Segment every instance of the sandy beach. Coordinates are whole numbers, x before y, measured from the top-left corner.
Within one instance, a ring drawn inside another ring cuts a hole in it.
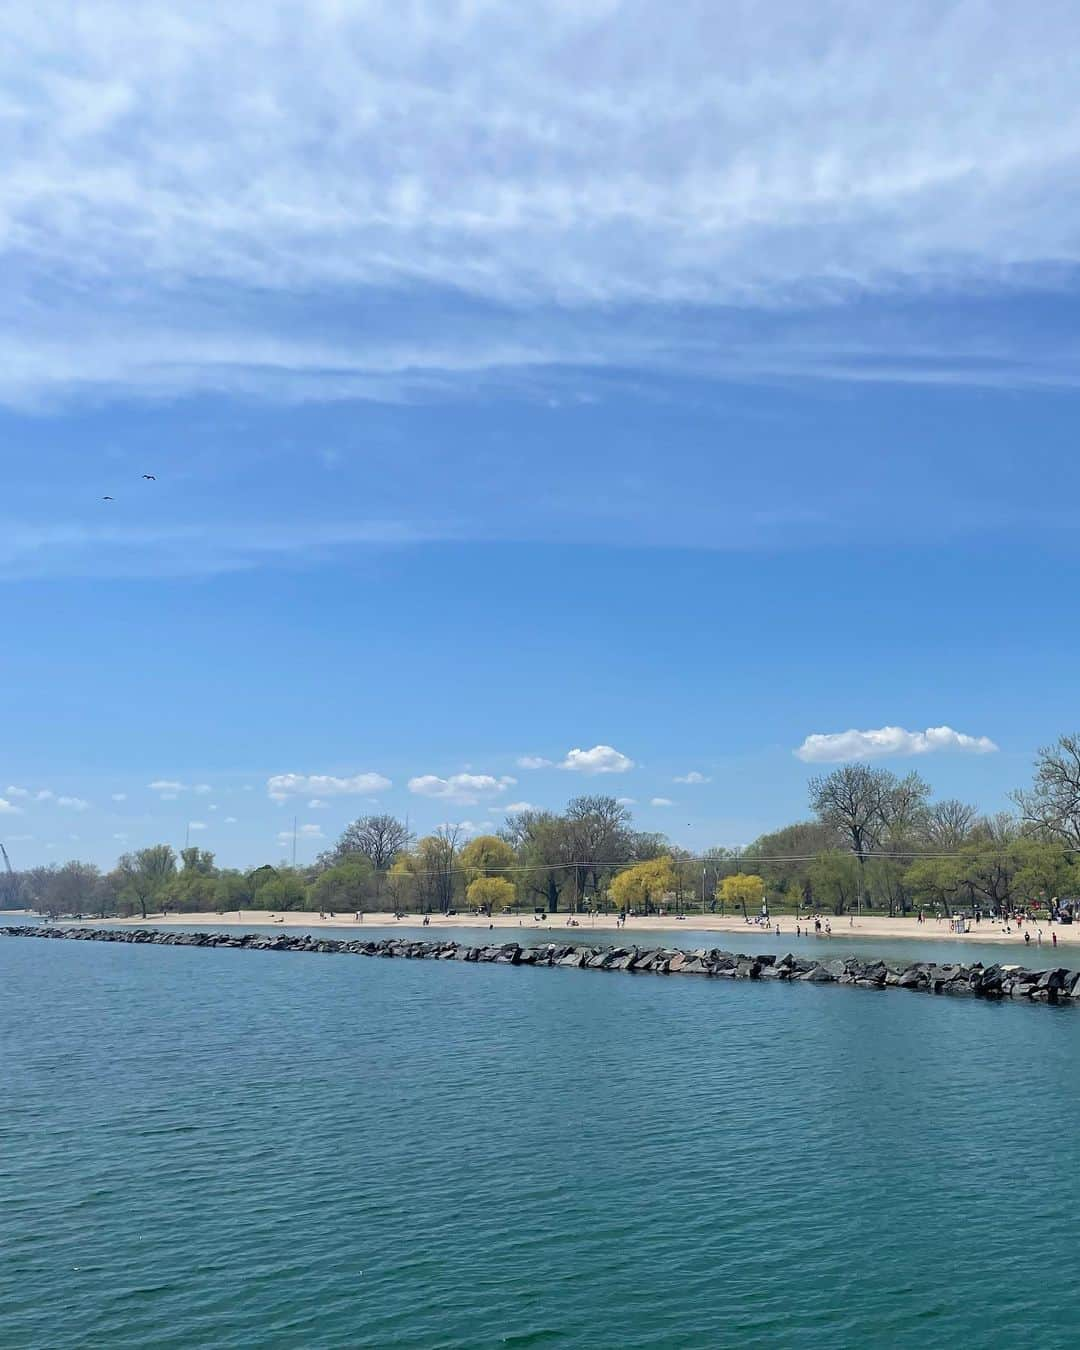
[[[489,920],[471,915],[432,915],[425,929],[420,915],[409,915],[397,921],[392,913],[366,913],[359,924],[352,913],[339,913],[332,917],[306,911],[270,912],[259,910],[157,914],[147,918],[109,919],[108,923],[165,925],[192,928],[231,926],[256,927],[275,923],[312,930],[323,928],[394,928],[452,932],[457,929],[492,928],[526,934],[566,932],[567,914],[549,915],[547,922],[538,922],[530,915],[500,914]],[[1036,946],[1040,928],[1044,947],[1052,948],[1052,934],[1056,932],[1059,945],[1080,945],[1080,925],[1027,924],[1006,934],[1003,924],[988,920],[970,924],[970,931],[963,935],[952,932],[947,921],[930,918],[921,924],[913,917],[863,916],[821,916],[831,925],[833,941],[846,937],[977,942],[1026,947],[1024,931],[1031,932],[1031,947]],[[576,932],[595,931],[609,941],[638,934],[668,933],[677,939],[679,932],[702,932],[736,935],[771,931],[738,917],[688,913],[684,920],[667,914],[631,918],[623,929],[617,929],[611,916],[578,916]],[[779,936],[795,936],[796,920],[787,914],[773,920],[779,927]],[[813,920],[800,919],[802,933],[813,932]]]

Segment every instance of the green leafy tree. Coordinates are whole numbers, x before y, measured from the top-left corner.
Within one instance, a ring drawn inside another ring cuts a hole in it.
[[[166,844],[160,844],[122,855],[118,860],[117,869],[121,879],[121,900],[138,907],[142,918],[147,918],[148,908],[158,908],[163,894],[176,874],[176,855],[172,847]]]
[[[809,877],[815,904],[829,907],[839,916],[857,904],[862,882],[862,873],[860,865],[855,856],[840,850],[830,850],[817,856],[811,863]]]
[[[373,907],[378,894],[376,870],[368,858],[361,853],[355,853],[317,876],[308,893],[307,908],[320,911],[361,911]]]
[[[298,870],[283,867],[276,870],[276,875],[259,886],[257,894],[258,898],[258,907],[273,912],[287,912],[304,908],[307,895],[307,888],[303,878]]]

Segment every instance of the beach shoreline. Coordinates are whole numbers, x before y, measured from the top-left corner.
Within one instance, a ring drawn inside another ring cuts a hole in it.
[[[317,912],[244,910],[240,911],[152,914],[145,918],[80,919],[83,924],[118,924],[126,926],[229,927],[278,924],[309,929],[339,928],[390,928],[429,933],[481,928],[519,933],[596,932],[598,936],[617,934],[624,940],[635,934],[676,934],[680,932],[796,936],[796,919],[790,915],[776,916],[771,926],[748,923],[740,916],[687,914],[683,920],[671,915],[654,915],[630,918],[624,928],[617,928],[612,916],[577,915],[577,925],[568,925],[566,913],[549,914],[546,922],[537,921],[533,915],[497,914],[490,919],[473,915],[431,915],[427,926],[418,913],[397,920],[392,912],[365,913],[360,923],[351,912],[320,916]],[[1053,933],[1061,946],[1080,946],[1080,925],[1027,924],[1006,934],[1000,922],[988,920],[970,924],[970,932],[954,933],[945,920],[929,919],[920,924],[915,917],[863,916],[821,916],[831,927],[831,935],[822,930],[821,941],[849,938],[880,938],[915,941],[944,941],[990,943],[1027,948],[1023,933],[1031,933],[1031,947],[1053,948]],[[814,936],[813,917],[797,922],[803,936]],[[1042,943],[1036,939],[1041,927]]]

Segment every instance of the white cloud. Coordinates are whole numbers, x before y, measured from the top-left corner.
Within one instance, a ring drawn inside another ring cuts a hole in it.
[[[871,730],[849,730],[845,732],[809,735],[793,753],[807,763],[830,763],[886,756],[914,756],[940,751],[960,751],[979,754],[995,752],[999,747],[989,738],[960,733],[947,726],[931,727],[924,731],[909,731],[893,725]]]
[[[206,823],[198,820],[188,822],[188,829],[194,831],[199,831],[206,830],[208,827]]]
[[[650,804],[655,807],[668,807],[674,805],[674,803],[671,799],[661,796],[655,796],[650,799]]]
[[[218,804],[210,804],[207,806],[208,811],[215,812],[219,810]]]
[[[119,841],[126,841],[129,837],[126,832],[114,832],[112,836],[113,839]]]
[[[711,778],[697,771],[691,771],[684,775],[675,777],[672,781],[679,784],[697,785],[704,784],[711,782]]]
[[[495,829],[495,823],[490,820],[474,821],[468,819],[455,822],[444,822],[439,825],[438,829],[456,830],[465,835],[474,835],[488,833]]]
[[[528,755],[518,757],[516,761],[517,767],[527,770],[536,770],[552,766],[553,761],[545,757]]]
[[[161,801],[173,801],[178,800],[178,794],[174,792],[163,792],[159,794]]]
[[[212,792],[212,786],[208,784],[203,783],[194,785],[192,791],[197,794],[202,795],[206,795]]]
[[[425,797],[453,801],[463,805],[473,805],[487,797],[497,796],[516,783],[517,779],[506,775],[499,777],[484,774],[460,773],[444,778],[430,774],[411,778],[408,783],[410,792]]]
[[[224,823],[228,824],[232,824],[237,823],[237,818],[233,816],[228,816],[224,818]]]
[[[35,790],[13,785],[9,785],[6,790],[8,796],[23,799],[31,799],[42,802],[55,800],[55,793],[48,788]]]
[[[534,805],[526,801],[517,801],[505,805],[502,809],[509,814],[530,811],[537,809]]]
[[[609,745],[596,745],[591,750],[571,749],[564,760],[558,765],[561,769],[580,772],[587,774],[620,773],[631,770],[634,766],[634,761]]]
[[[89,802],[78,797],[62,795],[56,798],[57,805],[61,807],[81,812],[88,810],[90,806]]]
[[[619,797],[616,800],[619,805],[629,806],[637,804],[637,799],[629,796],[625,796]]]
[[[35,836],[31,834],[8,834],[6,837],[8,843],[15,842],[28,842],[33,840]]]
[[[308,809],[329,809],[329,804],[326,802],[318,798],[313,798],[307,803]]]
[[[157,779],[148,784],[149,789],[159,794],[162,800],[175,800],[180,792],[186,790],[184,784],[178,781]]]
[[[5,798],[0,798],[0,814],[22,814],[22,810],[9,801]]]
[[[306,837],[323,838],[324,836],[320,825],[312,823],[306,823],[299,826],[299,834]]]
[[[111,800],[120,803],[126,801],[128,797],[127,792],[119,792],[111,794]]]
[[[374,794],[389,789],[392,785],[391,780],[378,773],[366,772],[344,777],[337,777],[329,775],[308,775],[292,773],[273,775],[267,781],[267,791],[272,800],[283,801],[292,796],[305,795],[320,797]]]

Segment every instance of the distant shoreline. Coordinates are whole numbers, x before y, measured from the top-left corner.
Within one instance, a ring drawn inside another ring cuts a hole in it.
[[[490,919],[469,915],[433,914],[425,927],[422,915],[410,914],[397,921],[392,913],[365,913],[362,922],[357,922],[351,912],[337,912],[334,918],[307,911],[232,910],[223,913],[211,912],[172,913],[120,919],[82,919],[82,924],[118,924],[136,926],[212,927],[275,924],[312,929],[381,927],[423,931],[486,928],[527,932],[588,932],[624,934],[691,931],[776,936],[775,924],[779,923],[779,937],[796,936],[796,920],[790,915],[777,916],[772,927],[748,924],[740,917],[688,913],[683,920],[670,915],[631,918],[623,929],[617,929],[612,916],[579,915],[576,927],[568,927],[566,913],[549,914],[547,922],[537,922],[532,915],[499,914]],[[1023,929],[1005,933],[1002,923],[989,920],[971,924],[968,934],[952,933],[947,922],[930,919],[921,924],[913,917],[865,915],[850,920],[848,916],[821,916],[832,927],[831,940],[854,937],[925,941],[943,941],[991,943],[1027,948],[1023,932],[1031,932],[1031,947],[1038,947],[1037,932],[1042,928],[1042,947],[1053,949],[1052,934],[1056,932],[1059,946],[1080,946],[1080,925],[1025,924]],[[814,936],[813,919],[798,921],[803,936]],[[823,931],[821,941],[826,944],[830,939]]]

